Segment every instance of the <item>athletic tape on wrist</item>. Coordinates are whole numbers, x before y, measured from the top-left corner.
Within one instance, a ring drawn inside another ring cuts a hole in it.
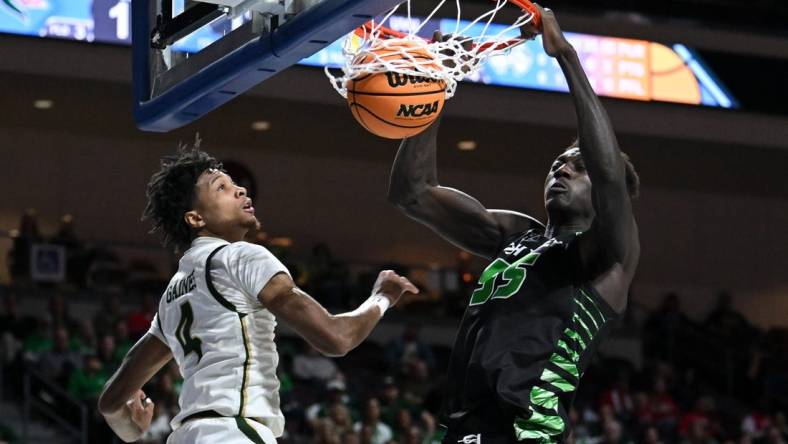
[[[382,317],[390,306],[391,302],[387,297],[380,295],[372,295],[362,304],[361,308],[365,309],[370,306],[377,306],[380,310],[381,315]]]

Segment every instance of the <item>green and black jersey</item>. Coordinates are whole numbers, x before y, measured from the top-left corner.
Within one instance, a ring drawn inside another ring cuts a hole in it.
[[[448,428],[444,443],[509,442],[562,443],[569,428],[567,413],[582,375],[597,345],[608,332],[617,316],[613,309],[596,293],[589,283],[592,274],[581,266],[577,246],[580,233],[547,238],[537,229],[509,238],[495,260],[484,270],[463,317],[453,349],[448,372],[443,421]]]

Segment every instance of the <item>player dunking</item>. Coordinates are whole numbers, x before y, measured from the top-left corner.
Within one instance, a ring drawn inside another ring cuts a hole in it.
[[[628,158],[620,151],[608,117],[586,78],[576,52],[564,36],[551,10],[539,8],[543,18],[543,46],[548,55],[557,59],[569,85],[578,119],[578,141],[557,157],[550,169],[543,189],[548,221],[545,228],[521,213],[486,209],[475,199],[459,191],[438,185],[436,169],[437,123],[422,134],[403,141],[393,166],[389,194],[390,200],[412,218],[423,223],[454,244],[493,261],[483,272],[462,320],[450,360],[444,406],[446,433],[443,443],[564,443],[570,432],[567,413],[583,373],[595,349],[627,305],[628,290],[638,262],[640,247],[630,199],[638,193],[638,178]]]
[[[167,442],[195,444],[275,443],[284,430],[284,418],[280,410],[276,371],[278,359],[274,338],[276,319],[283,320],[312,345],[326,355],[340,356],[357,346],[368,335],[390,305],[394,305],[405,291],[418,292],[408,280],[390,271],[381,272],[367,301],[354,311],[333,316],[308,295],[296,287],[286,268],[266,248],[241,241],[248,231],[260,226],[245,188],[236,185],[214,158],[194,147],[164,158],[160,170],[152,176],[147,192],[148,200],[145,215],[164,236],[165,245],[187,248],[161,300],[149,331],[129,352],[104,389],[99,401],[99,409],[117,435],[126,442],[138,440],[150,425],[154,406],[140,388],[174,356],[184,377],[183,387],[179,398],[180,412],[171,422],[174,431]]]

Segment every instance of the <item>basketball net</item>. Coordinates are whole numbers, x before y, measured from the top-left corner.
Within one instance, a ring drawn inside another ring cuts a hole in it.
[[[394,72],[405,75],[427,77],[444,81],[446,86],[446,100],[456,93],[457,82],[476,73],[490,57],[506,54],[512,48],[524,42],[522,38],[510,39],[506,34],[531,22],[539,28],[540,17],[537,9],[527,0],[495,0],[495,7],[461,28],[460,9],[460,0],[455,0],[457,12],[456,28],[439,41],[427,40],[417,35],[444,4],[448,0],[441,0],[427,17],[418,27],[411,26],[408,32],[396,32],[384,26],[402,5],[406,5],[408,23],[412,23],[410,0],[407,0],[386,14],[379,22],[371,21],[360,27],[343,42],[344,63],[341,76],[334,76],[327,66],[325,72],[333,86],[340,95],[347,98],[347,82],[362,76],[384,72]],[[489,32],[496,14],[510,3],[524,12],[511,25],[498,32]],[[483,23],[482,32],[477,36],[466,35],[472,27]]]

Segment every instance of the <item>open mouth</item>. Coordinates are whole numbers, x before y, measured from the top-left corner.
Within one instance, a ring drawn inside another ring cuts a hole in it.
[[[243,211],[248,213],[253,214],[254,212],[254,208],[252,205],[251,201],[249,201],[242,207]]]
[[[568,191],[568,187],[562,183],[560,182],[555,182],[548,188],[549,192],[553,192],[558,193],[566,192]]]

